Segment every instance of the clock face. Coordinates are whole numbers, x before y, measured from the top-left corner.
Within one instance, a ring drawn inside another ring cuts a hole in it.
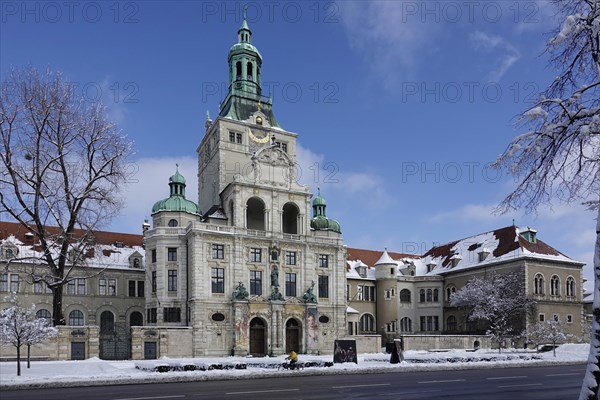
[[[251,140],[257,143],[264,144],[264,143],[268,143],[270,139],[268,131],[263,129],[255,128],[250,128],[248,133]]]

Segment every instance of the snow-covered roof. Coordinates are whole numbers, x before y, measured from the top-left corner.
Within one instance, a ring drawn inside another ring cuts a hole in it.
[[[142,259],[139,266],[141,270],[144,266],[144,260],[145,252],[142,235],[100,231],[94,231],[90,244],[86,247],[83,258],[86,267],[120,269],[130,269],[132,264],[129,259],[133,256],[138,256]],[[35,236],[31,234],[25,227],[19,224],[10,222],[0,222],[0,245],[4,246],[9,243],[16,247],[17,252],[14,256],[18,259],[27,259],[22,262],[43,262],[41,245]],[[83,231],[76,230],[74,234],[79,237],[83,236]],[[58,229],[52,227],[47,227],[47,232],[52,233]]]
[[[346,313],[349,314],[359,314],[361,313],[357,310],[353,308],[348,306],[347,309]]]
[[[425,266],[431,263],[437,264],[424,273],[428,275],[437,275],[464,269],[479,267],[503,261],[509,261],[519,258],[533,258],[548,261],[555,261],[581,265],[583,264],[573,260],[547,244],[540,240],[530,241],[521,236],[521,232],[535,232],[535,230],[528,228],[522,231],[516,225],[503,228],[473,236],[434,247],[424,254],[422,260]]]
[[[348,248],[347,265],[347,279],[375,279],[375,266],[379,264],[397,264],[398,276],[403,275],[402,270],[410,266],[415,266],[415,276],[438,275],[459,270],[489,265],[493,263],[512,260],[523,257],[581,265],[583,264],[572,259],[540,240],[530,241],[520,234],[524,232],[537,233],[534,229],[528,227],[522,230],[515,226],[506,227],[454,241],[432,248],[422,256],[412,254],[394,253],[393,252]],[[367,265],[366,277],[360,276],[356,268]]]

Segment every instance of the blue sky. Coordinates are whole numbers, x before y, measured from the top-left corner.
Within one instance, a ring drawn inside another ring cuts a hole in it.
[[[594,215],[576,204],[540,208],[538,215],[509,214],[495,216],[491,211],[515,185],[512,179],[487,167],[520,131],[514,128],[515,119],[557,73],[548,67],[544,47],[551,31],[559,25],[549,1],[478,1],[248,2],[248,20],[255,44],[263,56],[263,93],[272,92],[276,117],[283,128],[299,134],[299,160],[303,182],[321,190],[328,203],[327,215],[340,221],[347,246],[423,253],[435,243],[442,243],[512,224],[535,226],[541,239],[572,257],[591,265],[594,239]],[[214,116],[227,88],[227,52],[237,39],[243,3],[214,1],[35,2],[5,1],[0,6],[0,73],[3,77],[10,67],[32,66],[61,70],[87,99],[105,101],[111,116],[135,142],[136,154],[131,168],[138,173],[125,192],[129,203],[120,215],[106,229],[137,233],[154,202],[168,195],[167,181],[177,162],[188,181],[188,197],[196,201],[196,148],[202,138],[206,110]],[[586,277],[591,280],[591,268],[587,266]]]

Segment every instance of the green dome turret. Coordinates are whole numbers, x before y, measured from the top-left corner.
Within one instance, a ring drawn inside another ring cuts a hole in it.
[[[311,221],[311,228],[315,230],[331,231],[341,233],[341,229],[340,224],[336,221],[332,219],[326,217],[325,208],[326,210],[326,203],[325,199],[321,196],[319,187],[317,197],[313,201],[313,218]]]
[[[185,186],[186,188],[185,178],[179,173],[177,164],[176,173],[169,178],[170,197],[156,202],[152,208],[152,214],[162,211],[185,212],[193,214],[201,214],[201,213],[197,204],[185,198]]]

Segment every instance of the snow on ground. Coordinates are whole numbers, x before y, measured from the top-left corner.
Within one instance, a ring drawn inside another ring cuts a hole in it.
[[[453,350],[435,352],[423,351],[405,351],[405,361],[399,364],[389,364],[390,355],[382,353],[372,354],[359,354],[357,364],[352,363],[336,364],[331,367],[313,367],[290,371],[276,368],[284,362],[285,356],[257,358],[247,357],[162,359],[138,361],[109,361],[93,358],[81,361],[33,361],[30,369],[26,369],[26,362],[22,362],[22,376],[16,376],[16,362],[0,362],[0,388],[5,389],[40,387],[77,386],[155,382],[160,381],[166,382],[232,379],[246,379],[260,377],[271,377],[285,375],[314,375],[391,372],[402,371],[485,368],[506,368],[533,365],[548,365],[558,363],[582,363],[587,360],[589,344],[566,344],[558,347],[554,358],[552,352],[538,353],[534,351],[505,351],[499,355],[498,350],[482,349],[477,351]],[[143,365],[148,363],[163,364],[230,364],[243,363],[248,364],[247,369],[239,369],[195,371],[150,372],[135,368],[136,364]],[[332,362],[332,356],[317,356],[299,355],[299,362]],[[252,365],[263,365],[258,368]]]

